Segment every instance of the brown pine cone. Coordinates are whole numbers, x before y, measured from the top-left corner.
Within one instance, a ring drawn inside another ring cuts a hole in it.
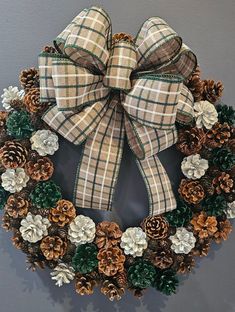
[[[202,186],[206,194],[211,196],[212,195],[214,194],[215,190],[214,186],[212,184],[212,179],[207,175],[203,176],[200,180],[200,183]]]
[[[6,123],[6,120],[8,116],[8,112],[2,111],[0,111],[0,129],[4,128]]]
[[[19,99],[14,99],[16,100],[12,100],[11,103],[11,107],[16,110],[20,110],[24,108],[24,104],[23,100]]]
[[[164,269],[168,268],[173,264],[174,260],[173,253],[170,249],[168,250],[161,249],[156,252],[154,252],[152,259],[152,261],[151,261],[156,267],[160,269]]]
[[[122,41],[123,43],[123,41],[127,42],[131,42],[132,44],[133,40],[133,37],[129,34],[128,34],[121,32],[122,33],[117,33],[112,36],[112,44],[114,44]]]
[[[228,142],[230,137],[231,137],[232,128],[226,123],[220,124],[218,121],[217,123],[213,125],[212,129],[211,129],[207,132],[206,145],[211,148],[223,147],[222,146],[222,145]]]
[[[103,221],[98,224],[96,228],[96,235],[95,242],[99,249],[104,247],[106,248],[110,247],[115,246],[119,243],[121,238],[122,232],[119,227],[115,222]]]
[[[28,175],[34,180],[38,182],[41,181],[45,181],[49,179],[50,179],[53,174],[54,170],[54,167],[52,161],[47,157],[40,157],[40,158],[28,161],[26,164],[25,169]]]
[[[4,213],[3,217],[2,218],[2,223],[1,225],[4,230],[5,228],[5,231],[9,231],[15,229],[19,229],[21,220],[19,219],[15,219],[10,216],[9,215],[8,213]]]
[[[178,136],[178,141],[176,145],[177,149],[181,151],[184,154],[188,156],[194,154],[198,153],[202,148],[206,140],[206,136],[203,129],[194,127],[195,128],[180,130]]]
[[[127,272],[125,271],[121,272],[120,272],[113,277],[113,279],[116,285],[121,288],[121,287],[126,288],[128,282],[127,279]]]
[[[75,283],[75,289],[78,294],[83,296],[84,295],[89,295],[93,294],[94,290],[94,286],[96,285],[96,282],[92,275],[90,274],[80,275],[82,274],[76,274]]]
[[[202,96],[203,100],[208,100],[209,102],[214,103],[219,99],[220,99],[223,93],[224,87],[221,81],[217,82],[216,82],[212,80],[203,80],[203,92]]]
[[[57,260],[62,257],[63,257],[66,251],[67,247],[67,242],[63,241],[59,236],[47,236],[43,238],[40,245],[40,248],[43,254],[47,260]]]
[[[235,153],[235,138],[231,138],[227,143],[227,145],[234,155]]]
[[[99,272],[104,274],[107,276],[113,276],[119,272],[123,272],[124,268],[125,257],[122,250],[118,247],[107,247],[109,248],[104,248],[99,250],[97,257],[99,261],[98,266]]]
[[[194,234],[195,233],[200,237],[198,238],[204,239],[213,236],[218,229],[217,226],[217,221],[215,217],[213,216],[207,216],[206,213],[202,212],[199,214],[194,216],[190,223],[193,225]]]
[[[191,272],[193,267],[194,267],[196,263],[194,258],[192,254],[187,254],[183,255],[176,255],[175,260],[175,264],[174,262],[173,268],[176,269],[177,273],[182,274],[186,274]]]
[[[28,212],[29,208],[29,202],[18,194],[13,194],[15,195],[10,195],[7,200],[7,202],[5,206],[5,210],[8,214],[10,216],[14,218],[22,218],[26,216]]]
[[[11,238],[13,246],[18,249],[22,249],[23,244],[24,246],[24,241],[21,234],[19,230],[14,230],[12,238]]]
[[[217,228],[218,226],[218,231],[215,233],[213,237],[216,243],[222,243],[223,240],[227,240],[229,235],[232,231],[232,227],[231,222],[227,219],[228,220],[218,222]]]
[[[32,113],[36,113],[42,109],[42,105],[40,102],[40,92],[39,88],[31,88],[26,94],[24,98],[24,103],[27,111]]]
[[[121,299],[121,297],[124,293],[124,288],[116,286],[113,282],[107,279],[102,283],[101,289],[101,293],[102,293],[108,297],[110,301],[119,300]]]
[[[207,256],[211,245],[211,239],[199,239],[201,238],[197,239],[195,246],[192,250],[192,254],[195,256],[204,257],[202,256]]]
[[[76,210],[72,202],[62,199],[57,202],[56,207],[50,209],[49,217],[49,221],[56,223],[58,226],[63,227],[67,224],[69,224],[76,216]]]
[[[145,293],[146,289],[134,288],[129,288],[130,291],[133,292],[134,296],[139,299],[142,297],[143,297],[144,293]]]
[[[43,48],[43,52],[44,52],[52,54],[56,53],[56,49],[52,46],[46,46]]]
[[[196,180],[182,179],[178,190],[182,198],[187,202],[191,204],[197,204],[205,197],[205,193],[203,188],[199,181]]]
[[[230,193],[233,187],[233,180],[230,176],[230,175],[224,172],[222,172],[219,176],[215,177],[212,182],[215,188],[217,194],[221,194],[222,192],[229,193]]]
[[[146,234],[149,238],[156,239],[162,239],[168,236],[169,225],[166,219],[163,217],[159,215],[160,216],[149,216],[144,219],[141,225]]]
[[[202,95],[204,90],[204,84],[202,80],[201,79],[201,72],[199,67],[198,66],[192,74],[190,78],[186,81],[186,85],[189,89],[193,95],[195,102],[198,101],[199,101],[202,99]]]
[[[0,154],[1,162],[5,168],[10,168],[15,169],[19,167],[23,167],[25,165],[27,158],[28,153],[26,148],[18,142],[16,141],[6,141],[4,145],[0,150]]]
[[[27,270],[30,270],[34,272],[37,269],[45,269],[46,265],[46,261],[40,256],[33,254],[29,254],[31,255],[27,255],[26,263],[27,265]]]
[[[19,80],[23,89],[27,92],[32,88],[38,88],[39,86],[39,73],[37,69],[35,68],[28,68],[30,69],[26,69],[20,72]]]

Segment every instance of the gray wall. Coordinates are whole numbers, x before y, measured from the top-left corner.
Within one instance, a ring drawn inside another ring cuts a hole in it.
[[[224,101],[234,105],[235,19],[235,0],[146,0],[142,1],[130,0],[99,0],[101,2],[65,0],[1,0],[0,21],[0,90],[9,85],[17,85],[17,76],[21,69],[31,66],[36,65],[38,53],[44,44],[48,44],[77,13],[85,7],[96,4],[103,6],[109,13],[112,19],[114,32],[124,31],[135,34],[143,21],[150,16],[159,15],[166,19],[172,26],[196,52],[205,77],[210,77],[216,80],[221,79],[225,85]],[[55,288],[46,271],[33,273],[25,271],[25,256],[11,246],[10,235],[1,230],[0,235],[0,312],[25,312],[29,311],[42,312],[73,312],[77,311],[86,312],[120,311],[136,312],[151,311],[171,312],[175,311],[206,312],[235,312],[235,298],[234,294],[235,282],[234,264],[235,260],[235,232],[231,235],[229,240],[220,247],[215,246],[209,257],[198,262],[195,273],[182,280],[177,294],[168,298],[152,290],[147,291],[143,299],[137,300],[128,294],[118,303],[111,303],[97,291],[92,297],[80,297],[75,294],[72,284],[61,289]],[[92,216],[97,220],[104,218],[117,220],[123,228],[129,225],[136,225],[147,213],[147,199],[145,189],[132,157],[126,148],[118,187],[119,191],[115,201],[115,208],[113,213],[81,212]],[[62,182],[64,189],[64,196],[71,198],[73,180],[80,150],[61,139],[61,149],[55,158],[58,164],[55,176],[55,180]],[[174,149],[161,153],[161,158],[176,188],[179,178],[179,170],[180,158],[173,153]]]

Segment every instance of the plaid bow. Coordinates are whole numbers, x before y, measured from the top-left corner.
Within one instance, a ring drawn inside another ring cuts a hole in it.
[[[176,208],[176,203],[169,179],[156,154],[175,143],[177,139],[175,124],[176,120],[187,123],[191,121],[193,114],[193,96],[183,83],[184,79],[190,76],[197,64],[196,57],[186,45],[182,44],[182,39],[159,17],[150,18],[142,26],[133,42],[127,35],[117,35],[112,38],[111,21],[104,9],[93,7],[82,11],[65,29],[56,39],[54,43],[58,53],[49,53],[43,52],[39,55],[40,87],[41,101],[56,102],[43,116],[44,121],[64,137],[73,143],[79,145],[84,142],[81,160],[77,170],[74,195],[76,207],[110,210],[121,161],[125,133],[131,149],[135,155],[137,164],[145,182],[149,197],[150,215],[156,215]]]

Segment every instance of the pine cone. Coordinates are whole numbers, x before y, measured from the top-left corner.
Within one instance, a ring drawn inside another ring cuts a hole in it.
[[[129,267],[128,272],[128,280],[130,284],[131,287],[144,289],[151,286],[155,278],[156,274],[156,270],[154,266],[148,261],[147,261],[140,258],[137,260]]]
[[[5,126],[6,124],[6,120],[8,116],[8,112],[2,111],[0,111],[0,127],[1,131]]]
[[[215,242],[219,244],[220,243],[224,240],[227,240],[229,235],[232,231],[232,226],[229,220],[224,220],[226,221],[222,221],[218,222],[218,231],[215,233],[213,239],[214,237]]]
[[[75,289],[78,294],[83,296],[84,295],[89,295],[93,294],[94,290],[94,286],[96,285],[96,281],[95,280],[91,274],[87,274],[83,275],[78,273],[77,275],[76,273],[75,284]]]
[[[212,182],[215,187],[217,194],[221,194],[222,192],[229,193],[230,193],[231,190],[233,186],[233,180],[230,176],[230,175],[224,172],[223,171],[220,175],[215,178],[214,178]]]
[[[200,179],[200,183],[202,186],[206,194],[210,196],[214,194],[215,190],[215,189],[212,183],[212,179],[207,175],[205,176]]]
[[[219,99],[220,99],[223,93],[224,87],[221,81],[217,82],[216,82],[212,80],[203,80],[203,92],[202,96],[203,100],[207,100],[212,103],[214,103]]]
[[[207,216],[206,213],[202,212],[198,215],[195,215],[191,221],[192,226],[193,224],[194,231],[197,235],[198,233],[199,238],[204,239],[213,236],[218,229],[217,226],[217,221],[215,217],[213,216]]]
[[[22,218],[26,216],[28,212],[29,208],[29,202],[25,199],[20,196],[21,195],[15,194],[9,196],[7,202],[5,206],[5,210],[8,214],[10,216],[14,218]]]
[[[213,165],[219,167],[220,170],[225,171],[232,169],[232,168],[235,164],[235,156],[229,149],[225,148],[216,148],[218,149],[214,149],[212,154],[211,163]]]
[[[193,257],[193,256],[191,253],[186,255],[176,255],[175,260],[175,264],[174,262],[173,268],[176,269],[177,273],[182,274],[186,274],[191,272],[193,267],[194,267],[196,263],[194,258]]]
[[[156,277],[153,283],[153,287],[154,287],[158,290],[167,295],[171,295],[171,294],[176,292],[176,287],[178,286],[179,282],[174,270],[168,269],[164,270],[157,270],[156,275]]]
[[[76,272],[83,274],[91,273],[92,272],[96,269],[98,265],[97,252],[97,247],[95,244],[91,243],[87,243],[78,246],[75,255],[73,256],[72,263],[74,268]]]
[[[49,179],[50,179],[53,174],[54,170],[54,167],[52,161],[47,157],[40,157],[40,158],[33,160],[28,161],[26,164],[25,169],[28,175],[34,180],[38,182],[39,181],[45,181]]]
[[[46,46],[43,48],[43,52],[50,53],[48,54],[52,54],[56,53],[56,49],[52,46]]]
[[[49,221],[56,223],[58,226],[63,227],[67,224],[69,224],[76,216],[76,210],[72,202],[62,199],[58,201],[55,208],[51,208],[49,216]]]
[[[39,255],[31,254],[27,256],[27,261],[26,259],[27,266],[28,264],[27,270],[31,270],[34,271],[38,268],[41,269],[45,269],[47,261],[46,263],[46,261],[42,255]]]
[[[19,143],[20,142],[12,141],[6,141],[4,145],[0,150],[0,155],[1,161],[4,167],[6,168],[10,168],[15,169],[19,167],[23,167],[25,165],[27,158],[28,153],[26,148]]]
[[[113,277],[113,279],[116,285],[121,288],[126,288],[127,286],[127,273],[124,269],[124,271],[120,272]]]
[[[24,98],[24,103],[27,111],[32,113],[36,113],[42,109],[42,105],[40,102],[40,92],[39,88],[31,88],[26,94]]]
[[[228,106],[224,104],[222,105],[220,104],[216,106],[216,109],[218,113],[218,119],[220,123],[228,123],[231,127],[235,122],[235,111],[232,106]]]
[[[17,139],[24,139],[29,138],[32,134],[33,130],[34,130],[31,122],[30,115],[25,111],[14,111],[10,113],[8,118],[6,122],[7,134]]]
[[[106,279],[103,283],[101,287],[101,293],[102,293],[107,296],[110,301],[119,300],[120,300],[122,296],[124,293],[124,288],[116,286],[113,282],[108,279]]]
[[[164,269],[169,268],[173,263],[174,261],[173,252],[169,249],[170,250],[160,249],[158,251],[154,253],[152,258],[151,261],[156,267],[160,269]]]
[[[201,77],[201,72],[199,67],[198,66],[192,74],[190,78],[186,81],[186,85],[189,89],[193,95],[195,102],[199,101],[202,99],[202,95],[204,90],[204,84],[200,77]]]
[[[96,228],[96,235],[95,242],[98,247],[99,248],[101,248],[106,247],[104,248],[115,246],[120,242],[120,237],[121,239],[122,232],[119,227],[115,222],[104,221],[100,223],[99,223]]]
[[[41,250],[43,254],[47,260],[57,260],[62,257],[63,257],[66,251],[67,245],[68,244],[64,241],[58,236],[47,236],[43,238],[40,245]]]
[[[190,221],[192,217],[192,209],[186,203],[181,200],[178,200],[177,204],[177,208],[173,210],[168,212],[164,215],[167,220],[171,226],[176,227],[182,227],[187,225]]]
[[[162,239],[168,236],[169,225],[167,221],[164,217],[160,216],[149,216],[144,219],[141,225],[146,234],[149,238],[156,239]]]
[[[211,240],[207,238],[208,239],[199,239],[201,238],[197,239],[195,246],[192,250],[192,254],[195,256],[204,257],[202,256],[207,256],[211,245]]]
[[[223,214],[227,207],[227,203],[224,197],[225,196],[217,195],[216,194],[212,196],[206,198],[202,205],[207,215],[212,216],[220,216]]]
[[[107,248],[104,248],[99,250],[97,257],[99,261],[98,266],[99,272],[104,274],[107,276],[113,276],[119,272],[123,272],[124,268],[125,257],[122,251],[119,247],[111,247]]]
[[[207,133],[206,144],[208,147],[213,148],[222,147],[222,145],[223,145],[228,142],[228,141],[231,136],[231,132],[232,130],[230,126],[226,123],[224,123],[222,124],[218,122],[214,124],[214,125]]]
[[[191,204],[197,204],[205,197],[205,193],[203,188],[199,181],[195,180],[192,180],[182,179],[179,188],[179,193],[183,199],[187,202]]]
[[[22,71],[21,72],[19,78],[22,88],[27,92],[32,88],[38,88],[39,86],[39,73],[37,69],[35,68],[28,68],[30,69],[26,69]]]
[[[19,230],[15,230],[13,233],[13,235],[11,239],[14,247],[18,249],[22,249],[23,246],[24,248],[24,241]],[[27,242],[26,245],[28,245]]]
[[[194,127],[195,128],[180,130],[178,136],[177,149],[181,151],[184,154],[188,156],[194,154],[198,153],[202,148],[205,142],[206,138],[206,136],[202,128],[198,128]]]

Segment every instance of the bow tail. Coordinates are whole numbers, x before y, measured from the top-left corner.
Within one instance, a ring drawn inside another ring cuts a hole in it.
[[[147,189],[149,200],[149,216],[157,215],[161,214],[176,208],[176,201],[172,189],[170,181],[166,172],[157,156],[153,154],[153,156],[147,158],[143,160],[136,159],[137,164],[142,175]]]
[[[83,152],[77,172],[74,193],[74,201],[77,207],[84,208],[89,208],[105,210],[111,210],[111,206],[114,190],[118,175],[120,166],[124,140],[124,121],[122,108],[118,105],[118,99],[113,99],[111,102],[104,116],[101,120],[97,128],[86,141]]]

